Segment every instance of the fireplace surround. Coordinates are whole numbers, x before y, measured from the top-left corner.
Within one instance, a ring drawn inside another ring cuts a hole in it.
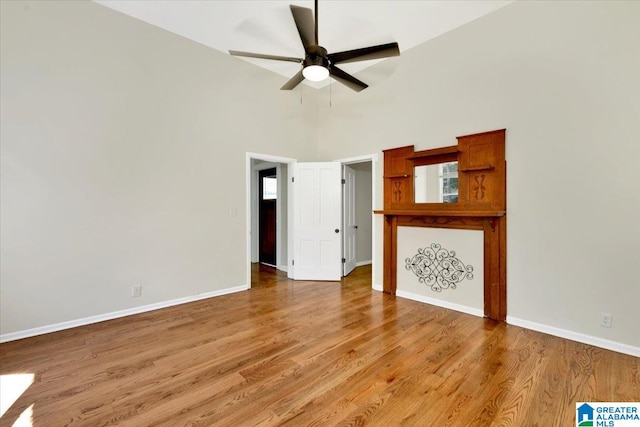
[[[506,298],[506,219],[506,190],[505,129],[457,137],[457,145],[420,151],[415,151],[413,145],[384,150],[384,208],[373,212],[384,216],[383,291],[395,296],[397,276],[397,226],[483,230],[484,290],[484,316],[499,321],[505,321],[507,313]],[[448,203],[415,203],[416,175],[415,168],[427,165],[449,164],[457,161],[457,180],[458,190],[457,201]]]

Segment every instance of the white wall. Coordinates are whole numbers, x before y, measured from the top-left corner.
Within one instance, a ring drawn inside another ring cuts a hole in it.
[[[640,2],[535,2],[521,1],[508,6],[402,54],[393,75],[381,81],[373,80],[371,87],[356,96],[349,90],[333,84],[331,109],[327,106],[328,91],[323,91],[320,98],[319,156],[326,159],[355,156],[413,143],[418,150],[456,144],[455,136],[503,128],[507,129],[506,144],[508,168],[508,313],[511,321],[548,327],[640,348],[639,323],[640,280],[634,267],[640,262],[640,159]],[[613,313],[613,326],[610,330],[599,326],[601,312]],[[378,277],[382,277],[382,241],[374,248]],[[381,180],[375,208],[382,208]],[[376,219],[377,232],[382,235],[382,219]],[[377,173],[382,176],[382,160]]]
[[[640,288],[635,267],[640,260],[639,126],[640,106],[640,2],[517,2],[358,74],[372,85],[359,95],[334,83],[330,109],[326,89],[301,106],[297,95],[276,90],[286,79],[89,2],[1,2],[0,48],[1,240],[0,330],[1,334],[245,284],[245,151],[310,160],[349,158],[411,143],[422,149],[455,144],[455,136],[507,127],[508,197],[508,314],[513,318],[639,347]],[[373,249],[377,277],[382,278],[382,238]],[[613,313],[613,329],[599,328],[600,311]],[[141,299],[129,297],[132,283],[144,285]],[[375,210],[382,207],[382,181],[377,186]],[[382,218],[375,219],[376,234],[382,237]],[[377,176],[382,176],[382,161],[375,163]]]
[[[4,334],[246,285],[245,152],[260,152],[303,159],[315,157],[318,121],[315,101],[300,105],[299,95],[277,90],[287,79],[91,2],[1,2],[1,8],[1,198],[1,239],[0,334]],[[141,298],[130,298],[133,284],[143,285]]]

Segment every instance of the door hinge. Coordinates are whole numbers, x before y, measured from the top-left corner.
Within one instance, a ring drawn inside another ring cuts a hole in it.
[[[346,179],[343,178],[342,180],[342,184],[346,184]]]
[[[291,182],[294,183],[295,178],[293,177],[292,176]]]
[[[342,258],[342,263],[346,263],[346,259],[344,258]]]
[[[292,266],[296,265],[295,264],[295,262],[292,258]]]

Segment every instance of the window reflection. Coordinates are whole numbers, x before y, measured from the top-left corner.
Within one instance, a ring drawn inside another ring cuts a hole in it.
[[[419,166],[414,168],[414,197],[415,203],[458,203],[458,161],[431,165]]]
[[[263,177],[263,200],[270,200],[277,199],[277,177]]]

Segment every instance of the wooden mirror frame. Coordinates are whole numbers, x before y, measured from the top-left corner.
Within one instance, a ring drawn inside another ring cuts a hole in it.
[[[396,291],[397,245],[397,226],[405,226],[484,230],[484,316],[499,321],[506,321],[506,188],[505,129],[457,137],[458,145],[415,152],[413,145],[384,150],[384,209],[373,213],[384,215],[384,259],[383,291],[394,296]],[[414,166],[458,161],[458,203],[414,203]]]

